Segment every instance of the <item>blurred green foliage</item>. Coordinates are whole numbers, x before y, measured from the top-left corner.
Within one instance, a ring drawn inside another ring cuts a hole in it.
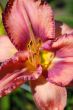
[[[31,90],[26,87],[23,88],[25,89],[19,88],[15,91],[9,95],[4,97],[1,99],[0,100],[0,110],[38,110],[33,101],[32,95],[31,92],[28,92]],[[47,2],[51,4],[56,14],[55,15],[55,19],[58,20],[62,21],[66,23],[72,27],[73,27],[73,0],[47,0]],[[67,106],[65,109],[66,110],[73,110],[73,88],[67,88],[68,95]],[[3,10],[6,4],[7,0],[0,0],[1,5],[0,10],[0,35],[3,35],[5,32],[2,22],[2,15],[1,17],[2,13],[2,8]]]
[[[8,0],[0,0],[0,2],[2,9],[4,9]]]
[[[2,18],[2,8],[0,6],[0,35],[1,35],[5,34],[4,25],[3,27]]]

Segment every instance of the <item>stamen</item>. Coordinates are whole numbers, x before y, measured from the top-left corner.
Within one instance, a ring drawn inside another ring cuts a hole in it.
[[[28,46],[28,50],[30,53],[30,57],[28,61],[30,64],[30,65],[35,67],[35,69],[37,65],[40,64],[40,60],[39,49],[41,42],[41,41],[37,39],[36,42],[36,46],[34,46],[34,42],[32,41],[29,42]]]

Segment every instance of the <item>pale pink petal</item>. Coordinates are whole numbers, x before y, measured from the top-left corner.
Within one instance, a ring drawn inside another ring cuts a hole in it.
[[[65,86],[69,84],[73,79],[73,33],[69,34],[67,34],[62,36],[59,38],[54,42],[53,43],[52,47],[55,53],[55,56],[51,64],[51,68],[48,68],[48,80],[57,84],[62,85],[60,86]]]
[[[42,3],[41,0],[9,0],[9,1],[6,7],[5,11],[3,15],[3,19],[4,25],[8,34],[9,37],[15,46],[20,50],[26,49],[27,45],[27,44],[31,38],[32,41],[33,37],[31,36],[36,36],[34,37],[39,38],[44,41],[45,40],[50,39],[48,38],[53,38],[55,37],[54,33],[55,35],[53,14],[51,7],[46,3]]]
[[[73,32],[73,28],[70,27],[66,24],[60,21],[55,21],[55,33],[56,37],[58,37],[64,34],[68,34],[72,32]]]
[[[33,95],[34,100],[36,104],[39,109],[40,110],[64,110],[64,108],[66,105],[67,96],[66,89],[63,87],[57,86],[49,82],[47,82],[44,80],[45,79],[41,77],[37,80],[33,81],[31,81],[31,87]]]
[[[67,34],[65,33],[69,34],[73,32],[73,28],[70,27],[66,24],[64,24],[61,26],[62,30],[62,34]]]
[[[10,41],[8,37],[7,36],[3,36],[1,37],[0,38],[0,62],[2,62],[7,59],[11,58],[17,51],[17,50]]]

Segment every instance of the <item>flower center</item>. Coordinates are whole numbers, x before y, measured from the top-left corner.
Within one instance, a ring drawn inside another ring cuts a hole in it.
[[[52,52],[44,51],[45,50],[41,51],[40,52],[41,43],[40,39],[36,39],[36,38],[33,32],[30,22],[29,23],[29,28],[30,40],[29,44],[27,46],[27,50],[29,51],[30,55],[28,56],[30,56],[27,62],[26,61],[26,65],[30,71],[33,71],[38,67],[36,66],[41,65],[43,68],[44,69],[48,68],[49,65],[49,68],[52,60],[53,60],[54,54]]]
[[[33,71],[37,68],[38,65],[41,65],[43,68],[44,69],[50,68],[51,67],[51,63],[54,57],[54,53],[49,51],[45,51],[45,50],[40,51],[41,41],[39,40],[37,40],[35,45],[33,41],[30,41],[28,45],[28,50],[30,54],[30,56],[26,64],[27,64],[28,68]]]

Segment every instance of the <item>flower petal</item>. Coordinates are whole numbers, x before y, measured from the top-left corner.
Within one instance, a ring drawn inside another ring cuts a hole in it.
[[[49,69],[48,67],[48,80],[57,84],[62,85],[60,86],[65,86],[69,84],[73,79],[73,33],[65,35],[64,35],[59,38],[54,42],[53,43],[52,47],[53,47],[54,52],[55,50],[55,57],[52,62],[52,67]]]
[[[73,29],[66,24],[60,21],[55,21],[55,33],[56,37],[58,37],[64,34],[68,34],[72,32],[73,32]]]
[[[6,75],[4,74],[15,72],[13,71],[18,71],[24,68],[24,64],[25,62],[28,58],[28,53],[24,52],[19,52],[11,58],[3,62],[0,67],[0,79],[1,79]]]
[[[56,38],[60,37],[60,36],[65,34],[69,34],[73,32],[73,29],[66,24],[64,24],[64,23],[59,21],[55,21],[55,36]],[[42,44],[41,49],[42,50],[48,50],[48,52],[51,48],[51,45],[53,41],[54,40],[50,40],[46,41],[46,42]]]
[[[37,106],[37,108],[38,106],[40,110],[63,110],[66,105],[67,96],[66,89],[62,87],[58,86],[55,85],[49,82],[46,82],[43,77],[40,77],[40,78],[34,81],[31,81],[31,86],[34,100]]]
[[[16,55],[8,60],[7,60],[1,64],[0,69],[0,85],[1,83],[0,88],[0,97],[1,97],[9,93],[13,90],[15,89],[26,81],[29,80],[35,80],[36,79],[41,75],[42,71],[42,67],[39,65],[35,71],[33,71],[33,72],[28,70],[28,67],[26,67],[25,62],[27,61],[28,57],[29,56],[27,52],[18,52]]]
[[[66,24],[64,24],[61,26],[62,30],[62,34],[67,34],[65,33],[69,34],[73,32],[73,28],[70,27]]]
[[[53,40],[49,40],[43,43],[42,44],[40,48],[40,50],[45,50],[49,51],[51,48],[51,47]]]
[[[17,0],[9,0],[9,1],[6,7],[5,11],[3,15],[3,19],[4,25],[8,34],[9,37],[15,46],[20,50],[22,50],[26,48],[27,44],[32,36],[33,33],[34,35],[34,36],[39,38],[40,36],[43,41],[49,38],[53,38],[55,33],[54,30],[54,26],[53,13],[51,7],[46,3],[42,3],[41,0],[21,0],[23,1]]]
[[[2,96],[10,92],[9,91],[9,90],[11,91],[12,89],[11,90],[9,88],[9,87],[13,88],[13,89],[16,88],[18,86],[16,85],[15,87],[13,81],[14,82],[13,80],[18,76],[24,72],[25,72],[25,69],[22,67],[24,67],[24,63],[27,59],[27,54],[25,53],[26,54],[20,53],[19,53],[17,54],[11,58],[2,63],[0,67],[0,85],[1,83],[0,88],[0,96]]]
[[[73,57],[73,33],[69,33],[71,34],[64,34],[62,37],[61,35],[58,39],[57,38],[55,42],[53,42],[52,47],[52,48],[56,50],[56,56],[59,57]]]
[[[16,49],[10,41],[8,37],[7,36],[3,36],[1,37],[0,38],[0,62],[2,62],[7,59],[11,58],[17,51]]]
[[[0,88],[0,97],[4,96],[10,93],[18,87],[23,84],[25,84],[23,83],[29,80],[34,80],[38,78],[42,72],[42,68],[39,66],[36,71],[35,71],[32,73],[27,70],[27,68],[25,68],[21,70],[11,73],[7,73],[0,81],[0,85],[1,83]]]
[[[19,75],[24,73],[26,70],[27,69],[20,71],[12,73],[8,73],[4,76],[5,77],[1,79],[0,82],[1,86],[0,84],[0,97],[4,96],[10,93],[22,84],[25,83],[26,80],[24,79],[18,79]]]

